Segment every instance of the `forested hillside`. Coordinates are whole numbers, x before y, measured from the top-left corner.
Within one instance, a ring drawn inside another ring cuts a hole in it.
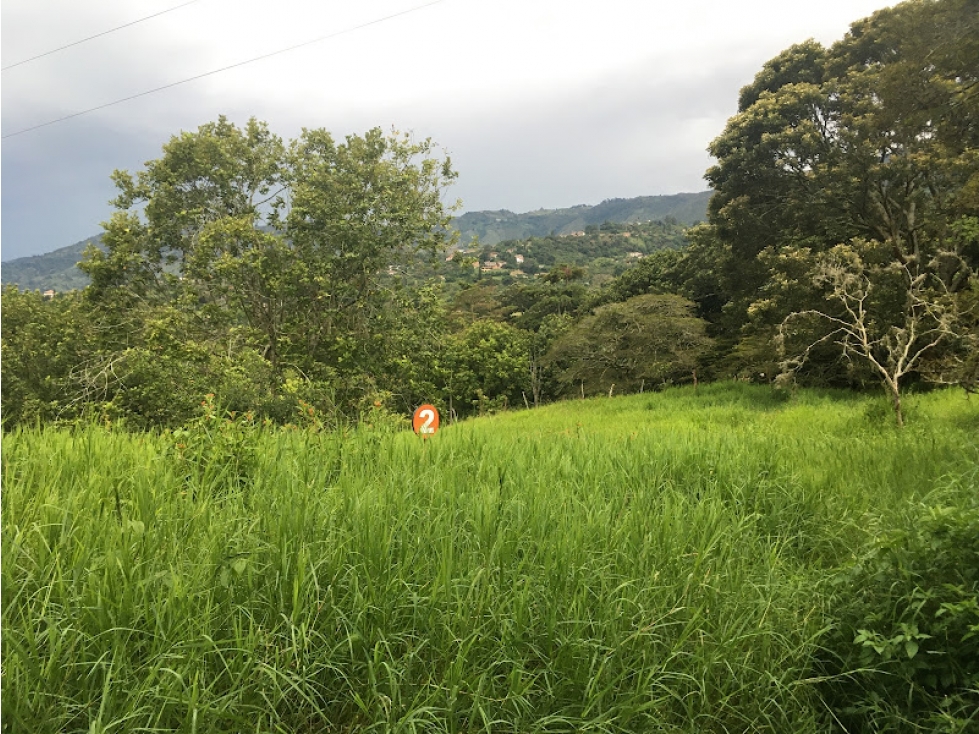
[[[96,235],[71,245],[41,255],[19,258],[3,263],[0,267],[3,285],[15,285],[26,290],[38,290],[45,291],[51,289],[60,292],[83,288],[89,283],[89,279],[76,265],[81,261],[84,250],[90,245],[97,244],[100,237]]]
[[[583,205],[564,209],[542,210],[518,214],[504,210],[467,212],[450,220],[450,227],[460,233],[459,242],[471,246],[476,238],[481,245],[492,245],[504,240],[518,240],[555,235],[563,235],[590,230],[607,223],[628,224],[660,220],[667,220],[689,225],[705,219],[709,192],[696,194],[680,194],[669,196],[653,196],[607,200],[596,206]],[[89,283],[88,277],[76,267],[86,247],[99,241],[100,236],[96,235],[80,242],[42,255],[13,259],[2,264],[2,283],[30,290],[53,290],[60,292],[81,288]]]
[[[582,205],[569,208],[551,210],[543,209],[518,215],[507,210],[468,212],[456,218],[452,225],[461,232],[460,242],[467,244],[476,236],[481,243],[491,245],[507,240],[515,240],[552,235],[566,235],[576,231],[583,231],[590,225],[596,226],[608,222],[627,224],[671,218],[686,225],[690,225],[706,219],[707,203],[711,192],[702,192],[661,196],[609,199],[596,206]]]

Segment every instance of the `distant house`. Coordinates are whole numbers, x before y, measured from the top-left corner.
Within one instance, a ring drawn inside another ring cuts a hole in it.
[[[643,253],[639,252],[630,252],[628,253],[627,254],[627,259],[641,259],[644,257]]]
[[[42,292],[42,297],[47,300],[53,300],[57,292],[53,289],[49,289]]]
[[[586,236],[584,235],[587,234],[583,231],[574,231],[568,234],[571,236],[576,237]]]
[[[497,261],[484,261],[482,265],[482,271],[487,272],[499,270],[503,269],[505,263]]]
[[[524,263],[524,256],[519,254],[515,254],[515,260],[517,264],[521,264]]]

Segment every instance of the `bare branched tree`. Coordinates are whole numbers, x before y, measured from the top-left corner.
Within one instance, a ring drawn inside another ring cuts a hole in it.
[[[902,381],[943,343],[957,337],[958,314],[955,300],[946,282],[935,273],[939,258],[922,267],[914,258],[880,264],[869,262],[862,254],[869,243],[855,241],[847,245],[838,245],[821,257],[812,273],[813,284],[826,290],[825,297],[832,308],[825,310],[811,309],[790,314],[780,325],[777,340],[783,376],[791,376],[805,364],[814,348],[821,344],[834,343],[840,347],[845,358],[861,360],[879,376],[892,402],[898,426],[904,426],[901,398]],[[791,349],[789,345],[799,321],[820,322],[830,329],[800,349]],[[877,297],[885,288],[890,296],[882,299],[889,309]]]

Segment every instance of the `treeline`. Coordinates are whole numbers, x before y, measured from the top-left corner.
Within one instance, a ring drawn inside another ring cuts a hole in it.
[[[268,340],[239,315],[233,318],[212,301],[127,305],[116,312],[90,288],[45,301],[38,292],[4,289],[3,413],[5,426],[93,416],[142,428],[181,425],[216,403],[224,410],[278,423],[305,422],[312,416],[330,422],[408,412],[428,400],[453,417],[533,405],[567,396],[631,392],[689,380],[713,344],[691,301],[673,294],[646,294],[620,303],[613,288],[595,288],[582,268],[562,265],[537,277],[506,284],[503,278],[487,276],[472,283],[412,285],[407,278],[385,274],[372,294],[318,352],[292,346],[308,335],[304,326],[281,332],[272,362]]]
[[[910,382],[975,385],[979,377],[979,18],[975,0],[912,0],[855,23],[846,37],[829,49],[811,41],[789,48],[767,63],[740,95],[738,112],[710,148],[718,163],[706,173],[713,190],[708,222],[684,231],[675,221],[591,227],[580,236],[555,236],[455,250],[443,190],[457,175],[430,142],[376,130],[338,142],[318,129],[286,143],[254,119],[241,129],[223,119],[171,139],[160,158],[135,175],[116,171],[116,212],[104,226],[103,250],[90,248],[80,266],[93,281],[84,291],[46,302],[36,294],[6,289],[3,298],[3,425],[95,415],[141,427],[180,424],[194,416],[206,394],[225,409],[283,423],[312,412],[332,420],[406,412],[426,400],[457,416],[578,395],[612,394],[713,376],[862,387],[883,384],[902,422],[901,391]]]

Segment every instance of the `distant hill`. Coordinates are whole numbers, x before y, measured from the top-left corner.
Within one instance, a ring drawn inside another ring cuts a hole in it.
[[[461,232],[460,242],[465,245],[476,235],[482,244],[491,245],[508,240],[517,240],[554,234],[561,235],[583,230],[589,225],[600,225],[607,221],[618,223],[633,223],[665,219],[670,216],[681,223],[690,225],[706,219],[706,210],[711,191],[698,193],[684,193],[673,195],[610,199],[594,206],[584,205],[561,209],[545,210],[516,214],[507,210],[468,212],[456,218],[453,225]]]
[[[79,242],[42,255],[19,258],[0,264],[0,274],[3,285],[16,284],[23,290],[42,290],[52,289],[61,292],[85,287],[89,281],[88,277],[76,267],[82,256],[83,251],[91,244],[99,244],[102,235],[95,235]]]
[[[625,224],[672,218],[683,224],[691,224],[706,219],[706,207],[711,192],[673,194],[672,195],[611,199],[594,206],[584,205],[561,209],[541,210],[518,214],[506,210],[468,212],[456,218],[453,224],[460,232],[460,244],[467,244],[477,235],[482,245],[492,245],[502,241],[561,235],[583,230],[588,226],[611,222]],[[4,285],[15,284],[26,290],[42,290],[53,289],[60,292],[84,287],[88,282],[87,276],[76,268],[86,246],[99,243],[100,236],[96,235],[77,243],[42,255],[20,258],[3,263],[0,269],[0,279]]]

